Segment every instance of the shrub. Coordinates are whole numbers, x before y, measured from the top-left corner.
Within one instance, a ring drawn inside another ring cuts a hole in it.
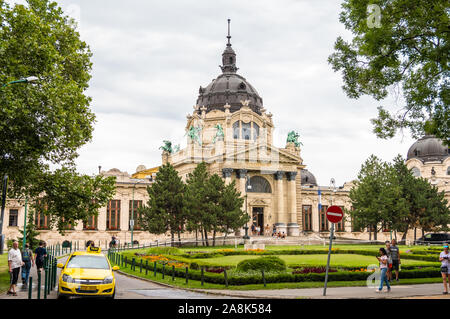
[[[250,259],[244,260],[238,263],[237,268],[238,271],[259,271],[263,270],[266,271],[286,271],[286,264],[283,260],[278,257],[274,256],[269,256],[267,257],[262,257],[254,259]]]

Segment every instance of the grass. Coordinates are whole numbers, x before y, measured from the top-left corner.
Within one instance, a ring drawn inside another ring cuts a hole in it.
[[[333,267],[353,267],[364,268],[372,264],[378,265],[378,260],[372,256],[368,256],[352,254],[332,254],[330,265]],[[295,266],[299,265],[306,266],[326,266],[327,260],[327,254],[313,254],[311,255],[276,255],[280,258],[285,261],[288,266]],[[236,256],[228,256],[208,258],[190,259],[192,262],[196,261],[199,265],[210,266],[236,266],[241,260],[258,258],[261,256],[253,255],[238,255]],[[407,266],[438,266],[440,263],[407,259],[402,260],[402,265]]]
[[[282,289],[316,288],[323,288],[324,284],[323,282],[308,282],[286,283],[268,283],[265,288],[262,284],[243,285],[235,286],[228,286],[228,289],[225,285],[213,284],[205,282],[203,286],[201,285],[201,281],[198,281],[189,279],[188,284],[186,284],[185,278],[175,277],[174,281],[170,275],[165,275],[164,280],[161,273],[156,273],[155,277],[153,271],[148,271],[147,276],[144,269],[140,274],[138,266],[134,272],[129,266],[125,268],[121,267],[120,271],[129,274],[154,281],[160,283],[181,288],[196,289],[223,290],[259,290]],[[415,284],[436,283],[442,283],[442,278],[415,278],[413,279],[401,279],[400,282],[392,282],[390,286]],[[364,286],[366,285],[366,281],[329,281],[327,285],[329,287],[341,287]]]
[[[6,292],[9,288],[10,284],[10,278],[7,259],[8,257],[8,253],[3,253],[5,254],[0,255],[0,293]]]

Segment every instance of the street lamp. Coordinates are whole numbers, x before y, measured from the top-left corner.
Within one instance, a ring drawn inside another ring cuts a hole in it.
[[[2,232],[3,228],[4,212],[6,204],[7,187],[8,181],[8,175],[5,173],[3,180],[3,186],[2,197],[1,206],[0,229],[0,254],[3,254],[4,242],[4,236]],[[0,90],[8,86],[9,85],[20,83],[30,83],[35,82],[39,79],[38,78],[34,76],[29,76],[31,77],[24,78],[17,80],[8,82],[0,86]],[[26,222],[24,225],[24,240],[25,242],[26,232]],[[25,211],[25,220],[26,218],[26,209]]]
[[[248,203],[247,205],[248,198],[247,200],[248,196],[247,191],[250,190],[251,190],[252,186],[251,186],[249,177],[247,175],[245,178],[245,203],[247,219],[246,225],[244,227],[245,233],[243,239],[245,240],[250,238],[248,234],[248,228],[249,230],[248,223],[249,218],[248,211]]]

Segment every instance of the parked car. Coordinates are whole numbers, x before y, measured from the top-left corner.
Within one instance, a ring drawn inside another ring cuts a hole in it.
[[[415,244],[438,244],[449,243],[450,241],[450,234],[446,233],[429,233],[415,241]]]

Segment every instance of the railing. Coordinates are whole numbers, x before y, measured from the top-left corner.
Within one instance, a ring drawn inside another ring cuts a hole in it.
[[[43,270],[42,270],[38,270],[37,275],[37,288],[36,286],[37,294],[37,299],[41,299],[43,294],[43,299],[47,299],[47,296],[53,292],[56,286],[57,278],[57,261],[55,256],[49,253],[48,253],[44,260]],[[33,299],[33,279],[30,275],[29,279],[28,292],[28,299]],[[44,281],[44,289],[42,292],[42,281]],[[45,273],[42,276],[42,271]]]

